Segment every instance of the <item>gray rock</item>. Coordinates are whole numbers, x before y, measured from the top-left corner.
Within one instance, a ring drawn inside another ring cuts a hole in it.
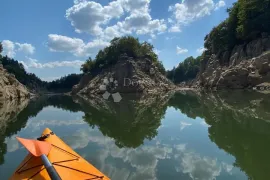
[[[0,100],[11,99],[29,98],[30,96],[30,94],[26,87],[19,82],[15,77],[13,74],[9,74],[3,67],[4,66],[0,66]]]

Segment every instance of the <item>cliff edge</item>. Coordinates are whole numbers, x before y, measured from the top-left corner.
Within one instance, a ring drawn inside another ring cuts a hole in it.
[[[31,95],[30,94],[26,87],[19,82],[15,77],[14,75],[10,74],[6,71],[0,63],[0,101],[9,99],[10,100],[14,99],[27,98]]]

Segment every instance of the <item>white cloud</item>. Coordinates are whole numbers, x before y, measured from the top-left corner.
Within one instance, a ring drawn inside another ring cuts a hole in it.
[[[35,50],[35,47],[32,45],[27,43],[23,43],[13,42],[9,40],[4,40],[2,41],[3,49],[2,55],[7,55],[9,57],[14,58],[17,52],[20,51],[26,54],[33,54]]]
[[[188,49],[184,49],[179,47],[180,46],[177,46],[176,51],[177,54],[183,54],[188,52]]]
[[[7,56],[12,58],[16,55],[15,48],[15,44],[11,41],[7,40],[3,40],[2,42],[3,50],[2,55],[7,55]]]
[[[215,10],[217,10],[222,7],[226,6],[226,5],[225,1],[221,0],[215,5]]]
[[[179,26],[172,26],[171,28],[170,26],[169,32],[181,32],[181,30]]]
[[[86,32],[99,37],[106,40],[110,40],[116,37],[133,33],[140,34],[149,34],[153,36],[155,33],[159,34],[165,32],[167,28],[166,22],[162,19],[152,19],[150,12],[150,0],[117,0],[111,2],[106,6],[102,6],[101,4],[91,1],[75,1],[75,5],[66,11],[66,18],[71,21],[72,26],[74,26],[77,32]],[[122,21],[118,21],[114,24],[110,26],[105,27],[110,21],[112,19],[118,19],[121,17]]]
[[[87,32],[94,35],[100,35],[102,31],[101,25],[104,24],[108,23],[110,19],[120,17],[123,13],[124,12],[122,7],[119,1],[116,1],[110,2],[108,6],[103,6],[100,4],[96,2],[90,1],[80,1],[82,2],[77,2],[73,7],[69,8],[66,12],[66,17],[70,22],[71,20],[71,25],[75,27],[76,32]]]
[[[193,0],[191,1],[184,1],[181,3],[176,3],[176,4],[169,7],[168,11],[173,13],[171,14],[173,14],[171,17],[169,22],[173,25],[170,29],[178,29],[176,28],[177,26],[180,31],[181,26],[187,25],[192,22],[207,15],[210,15],[212,11],[216,10],[224,6],[225,6],[225,2],[221,0],[217,3],[215,4],[213,0]],[[175,31],[171,31],[169,32],[173,32]]]
[[[89,56],[95,53],[99,50],[109,45],[109,43],[102,40],[93,40],[93,41],[86,44],[83,41],[83,40],[76,38],[72,38],[55,34],[49,34],[48,37],[48,42],[47,46],[49,47],[50,51],[63,52],[68,52],[72,53],[77,56],[83,56],[81,57]]]
[[[43,63],[38,62],[38,60],[32,58],[28,58],[28,62],[22,61],[19,62],[22,63],[26,69],[31,68],[37,68],[41,69],[44,68],[48,68],[65,67],[72,67],[76,68],[81,66],[85,61],[78,60],[70,61],[55,61],[51,62]]]
[[[201,47],[196,50],[198,52],[196,53],[202,54],[206,49],[207,48]]]
[[[30,44],[26,43],[20,44],[22,43],[15,43],[18,47],[18,51],[21,51],[25,53],[26,54],[34,54],[35,50],[35,47]]]

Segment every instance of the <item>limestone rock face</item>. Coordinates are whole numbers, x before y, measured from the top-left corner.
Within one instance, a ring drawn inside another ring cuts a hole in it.
[[[73,89],[73,93],[76,94],[76,93],[86,95],[102,94],[107,91],[112,94],[117,92],[120,93],[155,93],[166,92],[170,90],[175,88],[175,85],[169,80],[159,71],[157,67],[151,60],[147,59],[135,59],[125,56],[121,56],[119,62],[110,68],[106,69],[98,75],[93,78],[94,79],[88,80],[82,79],[79,85],[76,85]]]
[[[255,87],[260,84],[270,82],[270,37],[264,35],[263,37],[244,45],[235,46],[231,52],[229,57],[228,50],[217,57],[214,53],[209,59],[203,60],[201,70],[193,86],[202,87],[212,89],[238,89],[251,88]]]
[[[12,100],[13,99],[27,98],[31,95],[30,94],[26,87],[19,82],[15,77],[14,75],[10,74],[4,69],[2,65],[0,65],[0,100],[8,99]]]

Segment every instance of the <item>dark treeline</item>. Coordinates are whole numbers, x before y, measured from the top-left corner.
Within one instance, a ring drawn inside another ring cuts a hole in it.
[[[71,74],[51,82],[47,82],[42,80],[35,75],[36,74],[26,72],[25,68],[24,68],[23,64],[13,59],[6,56],[1,56],[0,54],[0,62],[3,66],[9,73],[14,74],[16,78],[20,83],[24,84],[27,88],[33,92],[38,92],[40,93],[49,91],[52,92],[69,92],[72,88],[74,85],[78,84],[82,75],[80,74]],[[0,51],[2,47],[3,46],[0,46]]]
[[[194,79],[197,75],[200,69],[200,66],[201,56],[195,58],[191,56],[187,58],[182,62],[175,68],[175,67],[171,70],[167,71],[167,77],[175,83],[177,84],[184,81],[188,81]]]

